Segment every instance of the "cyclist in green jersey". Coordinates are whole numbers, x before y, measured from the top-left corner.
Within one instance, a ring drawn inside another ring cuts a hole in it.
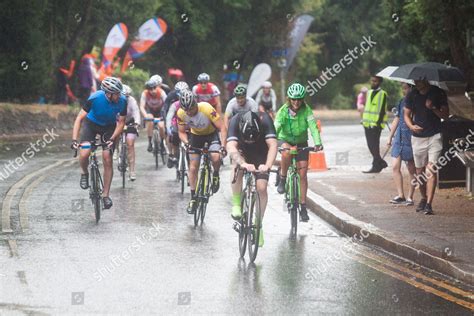
[[[277,134],[277,139],[282,143],[280,147],[287,148],[295,147],[302,148],[308,146],[308,129],[309,129],[315,145],[315,152],[323,149],[319,131],[311,108],[304,100],[306,90],[304,86],[298,83],[293,83],[287,90],[288,101],[282,105],[276,115],[275,122],[275,126]],[[302,151],[298,153],[296,160],[301,182],[301,187],[300,198],[301,206],[300,217],[302,221],[308,221],[309,219],[306,208],[306,199],[308,183],[307,178],[307,174],[309,151]],[[281,158],[281,169],[280,174],[281,180],[278,187],[278,192],[281,194],[285,193],[285,185],[287,172],[291,161],[291,155],[289,151],[283,151]]]

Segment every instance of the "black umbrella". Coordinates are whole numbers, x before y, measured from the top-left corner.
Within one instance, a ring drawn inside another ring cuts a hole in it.
[[[461,82],[465,81],[464,77],[460,70],[455,67],[451,67],[440,63],[430,62],[424,63],[418,63],[402,65],[391,74],[390,77],[409,79],[416,80],[426,80],[430,81],[443,82],[452,81]]]

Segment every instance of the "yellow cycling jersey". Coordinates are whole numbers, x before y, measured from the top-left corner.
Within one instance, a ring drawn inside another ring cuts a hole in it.
[[[192,117],[186,114],[184,110],[180,108],[177,113],[178,124],[184,126],[189,126],[192,134],[199,135],[209,135],[215,132],[216,129],[213,123],[217,122],[220,118],[214,107],[206,102],[199,102],[198,105],[198,112]]]

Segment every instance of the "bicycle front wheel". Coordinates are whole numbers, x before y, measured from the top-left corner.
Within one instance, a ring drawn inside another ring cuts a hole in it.
[[[181,185],[181,194],[184,194],[185,182],[186,180],[187,182],[186,175],[185,160],[185,156],[183,156],[183,152],[181,152],[181,155],[179,161],[180,161],[179,170],[180,179]]]
[[[153,153],[155,160],[155,169],[158,169],[159,161],[160,150],[159,147],[160,141],[159,132],[156,130],[154,130],[153,133]]]
[[[249,256],[250,262],[254,262],[256,258],[258,252],[259,244],[260,233],[262,225],[262,221],[261,214],[260,204],[258,192],[254,192],[249,210],[247,226],[249,228],[248,235],[248,244]]]
[[[249,211],[248,213],[248,208],[246,196],[246,191],[242,192],[241,199],[241,204],[242,216],[239,222],[240,223],[239,232],[239,248],[240,256],[242,259],[245,255],[247,247],[247,237],[248,231],[247,227],[248,217]]]
[[[101,214],[101,204],[100,183],[99,184],[100,179],[99,172],[97,168],[92,168],[91,173],[90,171],[91,183],[91,189],[90,196],[94,209],[96,223],[97,225],[100,220]]]
[[[295,237],[297,233],[298,217],[299,193],[299,178],[295,175],[292,180],[292,184],[291,188],[292,192],[292,197],[290,205],[291,205],[290,213],[291,221],[291,234]]]
[[[119,163],[121,163],[122,167],[121,166],[122,183],[122,187],[125,188],[126,179],[127,165],[127,149],[126,145],[122,145],[122,149],[120,154],[121,160]]]

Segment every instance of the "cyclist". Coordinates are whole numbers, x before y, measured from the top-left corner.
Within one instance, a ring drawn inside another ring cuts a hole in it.
[[[165,108],[166,118],[166,125],[168,140],[170,147],[170,154],[167,165],[169,169],[170,168],[177,164],[178,148],[180,141],[178,133],[178,129],[177,118],[176,114],[180,107],[179,99],[179,95],[180,91],[185,90],[189,90],[189,87],[187,83],[183,81],[179,81],[174,85],[174,90],[169,93],[166,102],[172,101],[168,108]]]
[[[227,105],[224,117],[224,125],[225,129],[224,135],[226,132],[229,127],[229,122],[232,117],[237,114],[242,112],[246,112],[250,110],[253,112],[258,112],[258,106],[256,102],[251,98],[246,96],[247,90],[245,86],[239,83],[234,90],[235,97],[230,100]],[[225,134],[225,139],[228,137]]]
[[[256,175],[256,186],[259,196],[262,215],[262,221],[267,203],[267,187],[269,176],[268,172],[271,168],[276,157],[277,151],[277,146],[276,134],[273,122],[269,115],[265,112],[255,113],[250,111],[237,114],[231,119],[227,139],[227,150],[234,163],[250,172],[259,171]],[[235,183],[232,184],[233,197],[232,198],[232,218],[236,220],[240,219],[242,215],[241,204],[242,178],[243,173],[238,171]],[[263,229],[260,230],[259,244],[260,248],[264,244],[263,233]]]
[[[282,142],[282,148],[290,148],[295,145],[299,148],[308,146],[308,127],[309,129],[317,151],[323,148],[318,128],[311,108],[304,100],[306,92],[305,87],[298,83],[293,83],[287,90],[288,101],[280,108],[276,115],[275,124],[278,140]],[[307,182],[307,172],[309,152],[303,151],[296,156],[298,172],[300,176],[301,185],[300,200],[301,204],[300,221],[308,221],[309,219],[306,208]],[[287,151],[283,151],[281,158],[281,165],[280,182],[277,190],[281,194],[285,193],[285,185],[287,172],[291,161],[291,154]]]
[[[156,118],[162,118],[162,111],[164,103],[166,99],[166,94],[163,89],[159,88],[159,81],[152,77],[145,84],[146,89],[142,92],[140,100],[140,110],[143,118],[151,119]],[[146,126],[149,144],[147,149],[149,153],[153,151],[152,139],[153,131],[153,121],[148,121]],[[161,139],[164,139],[165,133],[165,127],[164,122],[159,122],[159,127]]]
[[[136,181],[135,162],[135,141],[138,136],[138,127],[140,124],[140,113],[138,105],[136,99],[132,95],[132,89],[127,85],[123,85],[123,93],[127,99],[127,114],[125,123],[127,124],[126,137],[127,144],[128,150],[128,157],[130,169],[129,179],[132,181]]]
[[[97,91],[91,95],[83,106],[76,118],[74,125],[71,148],[76,149],[80,147],[79,160],[82,171],[80,182],[81,189],[89,189],[88,160],[90,153],[90,142],[95,140],[96,135],[100,135],[102,142],[107,142],[107,147],[103,146],[104,182],[103,201],[104,209],[108,209],[112,207],[113,203],[109,196],[113,173],[113,162],[112,155],[115,140],[119,137],[124,127],[127,113],[127,98],[122,95],[123,86],[120,80],[114,77],[106,77],[101,84],[101,90]],[[77,140],[81,130],[80,146]],[[120,116],[117,121],[117,114]]]
[[[267,112],[271,117],[274,121],[276,109],[276,104],[277,100],[275,92],[272,88],[272,86],[271,82],[267,81],[265,81],[262,85],[262,87],[258,92],[255,100],[257,103],[259,107],[259,111],[263,112]]]
[[[219,171],[221,163],[221,157],[218,151],[223,149],[218,133],[222,127],[222,122],[217,112],[209,103],[205,102],[197,103],[193,92],[189,90],[183,90],[180,94],[180,108],[177,113],[179,130],[179,137],[186,147],[202,148],[207,141],[209,148],[213,168],[212,189],[213,193],[217,192],[219,188]],[[189,214],[193,214],[197,205],[196,201],[195,192],[197,177],[200,161],[200,156],[191,148],[189,151],[190,157],[189,176],[189,180],[191,192],[191,199],[187,210]],[[189,126],[190,130],[189,137],[186,131],[186,126]],[[222,138],[222,145],[226,141]]]
[[[210,82],[210,76],[206,73],[200,73],[197,78],[198,84],[193,86],[192,90],[196,97],[196,102],[206,102],[212,105],[216,110],[220,117],[222,114],[222,110],[220,96],[220,91],[216,85]]]

